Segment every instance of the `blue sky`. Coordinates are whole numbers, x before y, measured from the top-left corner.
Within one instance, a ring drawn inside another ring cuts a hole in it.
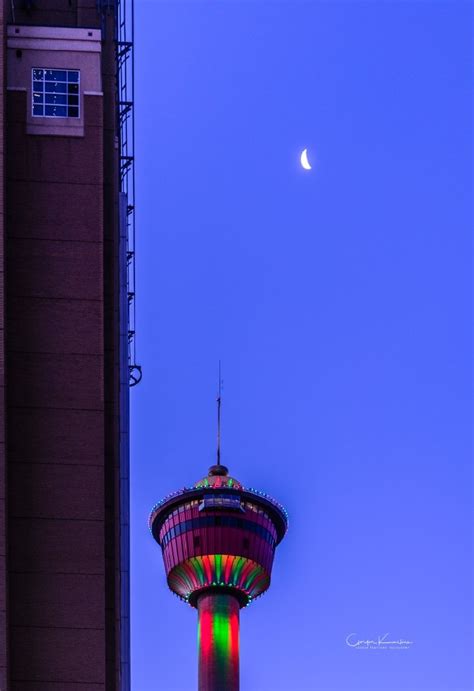
[[[241,614],[241,691],[468,691],[474,688],[470,667],[472,640],[471,332],[472,3],[459,1],[373,2],[136,1],[136,81],[138,358],[144,369],[143,382],[132,391],[132,650],[134,691],[193,691],[196,687],[196,613],[172,596],[166,586],[160,551],[147,531],[147,512],[160,497],[205,475],[215,453],[215,397],[218,359],[223,363],[223,460],[241,482],[270,492],[290,510],[290,531],[277,551],[271,591]],[[363,640],[385,634],[414,641],[409,650],[357,650],[345,644],[351,632]],[[307,146],[313,169],[306,173],[299,164],[299,153]]]

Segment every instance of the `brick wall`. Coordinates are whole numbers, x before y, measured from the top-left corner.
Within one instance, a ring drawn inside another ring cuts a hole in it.
[[[10,663],[11,691],[105,689],[105,596],[104,416],[103,265],[103,105],[101,96],[85,96],[85,137],[25,136],[26,93],[8,91],[7,188],[7,366],[9,385],[7,389],[10,619],[11,652]]]
[[[118,158],[115,101],[115,76],[114,15],[109,11],[101,20],[95,0],[42,0],[29,12],[23,3],[14,2],[16,25],[103,28],[100,74],[103,95],[84,95],[84,137],[27,134],[27,92],[13,89],[6,93],[6,228],[5,232],[6,300],[6,353],[7,391],[0,367],[0,691],[15,691],[118,691],[120,687],[120,585],[119,446],[118,203]],[[3,198],[0,202],[0,296],[3,295]],[[0,180],[2,176],[4,106],[0,101]],[[0,297],[0,364],[3,360],[3,301]],[[0,3],[11,23],[11,2]],[[6,418],[7,464],[3,453]],[[4,93],[2,65],[0,99]],[[5,465],[8,471],[8,483],[4,482]],[[7,500],[5,522],[1,516]]]

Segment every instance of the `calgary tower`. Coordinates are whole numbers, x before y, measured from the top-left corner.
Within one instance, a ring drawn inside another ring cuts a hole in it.
[[[169,588],[185,602],[198,610],[198,639],[199,691],[239,691],[239,611],[269,588],[275,548],[285,535],[287,528],[287,513],[281,505],[263,492],[244,486],[228,474],[228,469],[220,463],[219,431],[217,463],[210,468],[207,476],[192,487],[179,490],[165,498],[153,508],[149,521],[151,532],[162,549],[164,564]],[[218,401],[219,429],[220,425],[220,395]]]

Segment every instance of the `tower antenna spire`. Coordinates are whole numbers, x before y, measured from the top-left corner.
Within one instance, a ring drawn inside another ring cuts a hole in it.
[[[221,395],[222,389],[221,366],[221,362],[219,359],[219,368],[218,375],[219,379],[218,384],[217,407],[217,465],[220,466],[221,450]]]

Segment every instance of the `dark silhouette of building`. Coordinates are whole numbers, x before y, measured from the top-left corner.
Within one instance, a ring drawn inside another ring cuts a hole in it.
[[[1,192],[0,207],[0,358],[3,365],[0,376],[0,685],[1,691],[129,691],[128,511],[128,404],[129,374],[134,384],[141,375],[134,362],[133,287],[133,104],[129,95],[132,73],[131,0],[1,0],[0,23],[3,32],[0,101]]]
[[[269,588],[275,548],[287,531],[287,516],[282,506],[263,492],[244,487],[236,480],[228,475],[228,469],[219,462],[210,468],[208,476],[193,486],[174,493],[153,508],[149,521],[153,536],[162,549],[169,588],[183,600],[198,610],[199,691],[239,691],[239,611]]]

